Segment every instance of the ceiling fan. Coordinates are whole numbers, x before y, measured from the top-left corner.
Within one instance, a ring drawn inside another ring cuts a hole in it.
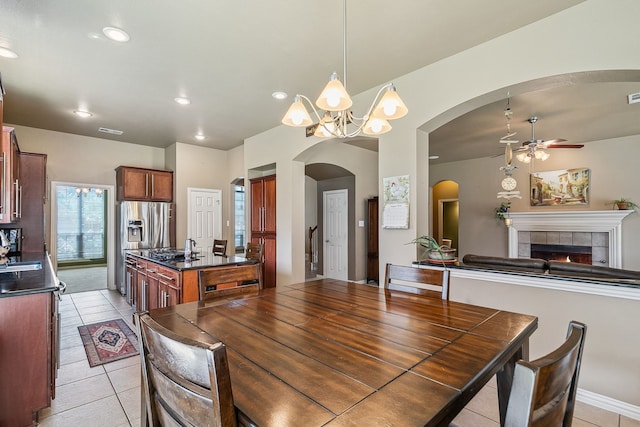
[[[561,144],[567,140],[561,138],[557,138],[549,140],[536,139],[535,134],[535,124],[538,120],[538,117],[533,116],[526,120],[531,124],[531,139],[522,143],[522,146],[516,150],[517,153],[516,158],[520,161],[528,163],[533,159],[545,161],[550,155],[544,150],[554,148],[582,148],[584,144]]]

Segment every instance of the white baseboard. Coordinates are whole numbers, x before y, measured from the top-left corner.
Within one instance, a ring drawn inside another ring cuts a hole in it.
[[[602,395],[598,394],[579,388],[577,391],[576,399],[581,402],[606,410],[623,415],[636,420],[640,420],[640,407]]]

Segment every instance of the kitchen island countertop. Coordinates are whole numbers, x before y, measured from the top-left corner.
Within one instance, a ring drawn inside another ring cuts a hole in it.
[[[159,259],[151,256],[154,250],[144,249],[142,250],[130,250],[125,252],[129,255],[144,259],[178,271],[191,270],[197,270],[228,265],[235,265],[240,264],[255,263],[255,261],[247,259],[241,256],[218,256],[211,253],[199,253],[192,257],[191,262],[186,262],[184,258],[179,258],[167,260]],[[179,249],[175,251],[182,252],[184,250]]]

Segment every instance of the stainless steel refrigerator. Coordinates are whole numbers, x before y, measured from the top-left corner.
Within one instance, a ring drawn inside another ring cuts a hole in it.
[[[116,283],[121,295],[131,295],[126,278],[125,251],[139,249],[161,248],[170,246],[171,209],[172,203],[156,202],[126,201],[119,201],[117,208],[117,219],[118,229],[116,245]]]

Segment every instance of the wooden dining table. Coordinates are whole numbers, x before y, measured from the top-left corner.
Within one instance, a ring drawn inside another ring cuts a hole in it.
[[[496,373],[501,420],[505,414],[515,361],[528,357],[528,340],[537,327],[537,317],[441,299],[437,296],[408,293],[333,279],[321,279],[261,290],[259,295],[215,305],[201,302],[193,302],[150,311],[156,321],[183,336],[207,342],[221,341],[226,345],[234,400],[237,409],[259,426],[446,426]]]

